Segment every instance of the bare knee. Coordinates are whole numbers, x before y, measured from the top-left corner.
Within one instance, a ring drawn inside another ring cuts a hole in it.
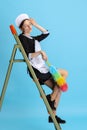
[[[67,71],[63,69],[59,69],[59,73],[66,79],[68,75],[68,71]]]
[[[65,70],[65,77],[69,76],[68,75],[68,71]]]

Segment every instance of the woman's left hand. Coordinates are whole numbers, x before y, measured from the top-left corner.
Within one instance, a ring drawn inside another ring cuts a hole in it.
[[[32,18],[29,19],[29,20],[31,24],[35,26],[37,24],[35,20]]]
[[[41,51],[41,53],[43,60],[47,61],[48,58],[47,57],[46,53],[43,51]]]

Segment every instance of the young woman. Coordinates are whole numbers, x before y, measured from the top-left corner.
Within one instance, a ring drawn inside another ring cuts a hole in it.
[[[52,108],[53,112],[54,113],[58,123],[65,123],[66,121],[60,118],[56,115],[56,109],[57,109],[61,94],[61,91],[57,84],[55,83],[50,72],[49,71],[48,67],[45,65],[45,61],[47,61],[47,57],[46,53],[42,50],[41,51],[40,41],[44,40],[49,34],[49,32],[44,28],[37,23],[34,19],[30,18],[29,17],[27,14],[21,14],[16,18],[16,22],[15,20],[17,26],[19,27],[22,32],[19,36],[19,38],[29,59],[30,62],[36,75],[38,79],[40,84],[43,85],[43,84],[49,87],[52,91],[52,93],[46,96],[50,106]],[[42,32],[40,35],[36,36],[31,36],[30,34],[32,30],[32,26],[33,26]],[[68,74],[66,70],[60,69],[58,70],[62,76],[66,79],[66,78]],[[53,122],[51,117],[49,115],[48,120],[49,122]],[[29,73],[32,79],[32,76],[30,72]]]

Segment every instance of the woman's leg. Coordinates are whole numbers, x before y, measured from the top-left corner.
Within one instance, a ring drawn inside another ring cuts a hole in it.
[[[55,100],[55,108],[57,108],[58,107],[61,95],[61,91],[60,88],[59,88],[56,95]],[[58,86],[57,85],[57,87],[58,87]]]
[[[49,102],[49,100],[48,100],[49,104],[51,104],[50,106],[51,106],[51,108],[54,106],[55,108],[57,108],[58,104],[59,103],[60,97],[61,96],[61,91],[60,88],[56,84],[55,85],[53,84],[52,80],[47,80],[45,83],[47,86],[49,86],[50,88],[53,89],[53,91],[52,94],[50,95],[51,98],[50,99],[51,100],[51,103]],[[56,115],[56,109],[52,109],[53,112],[58,123],[62,123],[63,124],[67,122]],[[52,123],[54,121],[52,120],[51,116],[49,116],[48,121],[49,121],[49,123]],[[49,95],[47,95],[48,97]],[[46,98],[49,99],[49,98]],[[52,103],[52,104],[51,103]]]
[[[52,93],[50,95],[51,97],[51,101],[55,101],[54,107],[56,108],[57,105],[55,104],[58,104],[60,98],[60,94],[61,95],[59,90],[61,89],[55,84],[56,83],[52,80],[54,79],[50,79],[46,81],[45,84],[46,85],[50,88],[52,89]],[[53,109],[54,114],[56,115],[56,110]]]
[[[55,99],[55,106],[57,109],[58,106],[61,94],[61,91],[60,88]],[[68,72],[67,71],[63,69],[60,69],[58,70],[60,74],[65,78],[63,79],[66,79],[68,75]],[[57,87],[58,87],[58,86],[57,85]]]
[[[52,89],[53,90],[51,95],[51,99],[52,101],[55,100],[55,105],[54,103],[55,106],[53,107],[57,108],[60,100],[61,95],[61,91],[57,84],[54,84],[56,83],[52,80],[54,79],[50,79],[46,81],[45,84],[46,85]],[[68,75],[68,72],[67,71],[63,69],[60,69],[58,70],[61,75],[66,79]],[[56,115],[56,110],[54,110],[53,111]]]

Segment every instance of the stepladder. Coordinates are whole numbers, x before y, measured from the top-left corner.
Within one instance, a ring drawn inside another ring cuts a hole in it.
[[[47,110],[49,113],[52,119],[56,130],[61,130],[60,124],[58,123],[53,112],[52,111],[52,110],[48,102],[45,94],[42,87],[39,82],[36,76],[30,63],[28,58],[22,45],[20,41],[16,30],[13,25],[10,25],[10,29],[13,35],[16,42],[16,43],[13,48],[12,54],[10,59],[8,68],[5,79],[1,94],[0,99],[0,109],[1,109],[4,98],[6,92],[7,86],[10,76],[12,69],[13,63],[18,62],[25,62],[27,64],[28,68],[29,69],[31,73],[35,83],[40,94],[47,109]],[[18,48],[22,54],[23,58],[24,59],[15,59],[15,56],[16,54]]]

